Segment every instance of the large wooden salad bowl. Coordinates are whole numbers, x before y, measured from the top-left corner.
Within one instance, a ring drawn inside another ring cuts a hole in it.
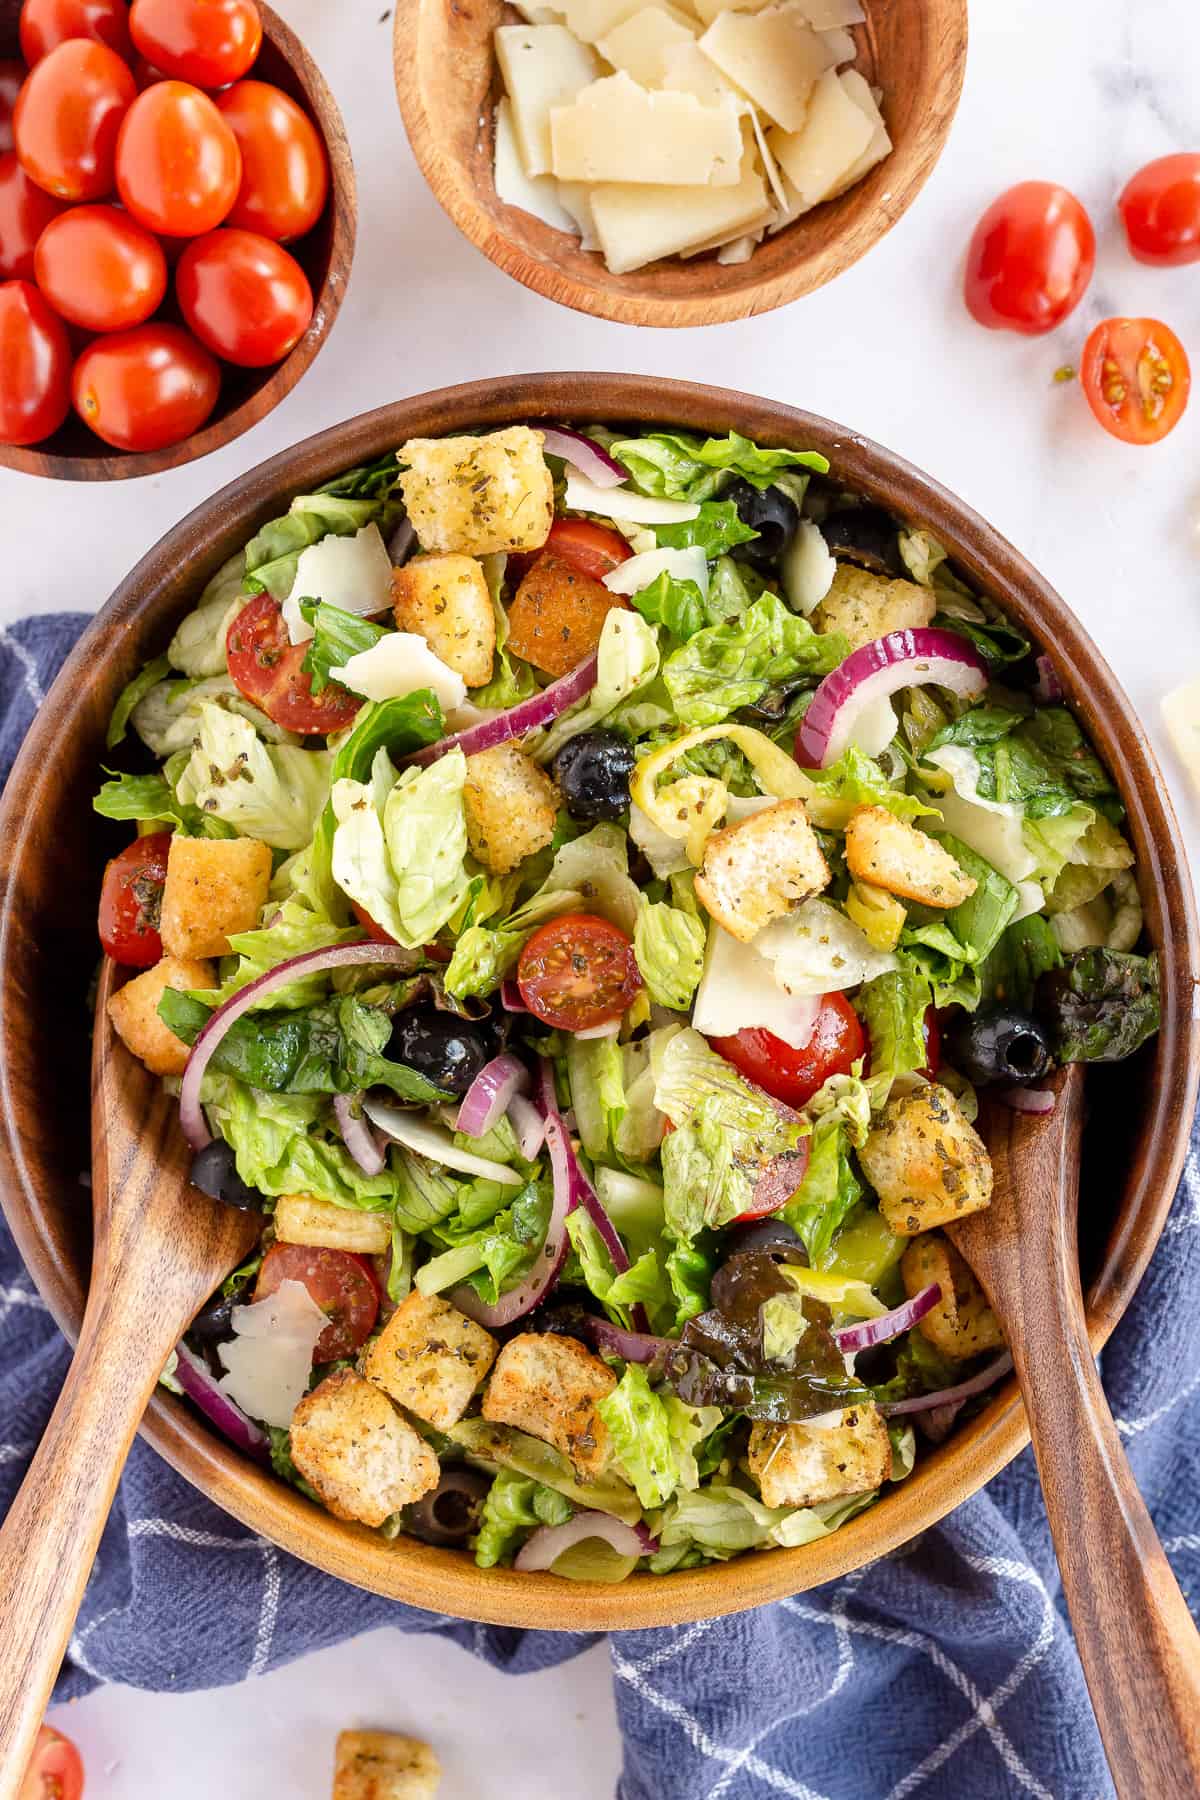
[[[0,803],[0,1188],[6,1214],[35,1281],[64,1332],[77,1334],[89,1267],[90,1206],[79,1176],[88,1163],[86,991],[96,957],[95,904],[102,861],[115,844],[90,807],[112,701],[142,661],[158,652],[207,579],[261,524],[340,469],[378,456],[410,436],[493,427],[524,420],[622,421],[745,434],[759,441],[820,449],[847,484],[944,540],[967,575],[1050,651],[1068,697],[1119,783],[1128,814],[1149,935],[1162,961],[1162,1033],[1134,1063],[1088,1073],[1093,1122],[1084,1140],[1081,1232],[1091,1345],[1100,1348],[1129,1302],[1155,1246],[1183,1163],[1200,1077],[1200,1046],[1193,1020],[1198,938],[1184,847],[1147,739],[1111,671],[1064,603],[1006,541],[963,504],[896,456],[821,418],[719,389],[619,375],[555,374],[472,383],[392,404],[307,440],[231,484],[162,539],[109,600],[63,669],[37,716]],[[571,1584],[552,1575],[478,1570],[468,1556],[338,1522],[228,1447],[184,1402],[159,1391],[144,1420],[146,1440],[212,1500],[286,1550],[357,1586],[442,1613],[518,1626],[641,1628],[736,1611],[832,1580],[899,1546],[975,1492],[1029,1441],[1022,1407],[1010,1381],[978,1416],[924,1458],[910,1479],[824,1541],[666,1577],[636,1577],[616,1586]],[[129,1058],[129,1080],[149,1079]]]

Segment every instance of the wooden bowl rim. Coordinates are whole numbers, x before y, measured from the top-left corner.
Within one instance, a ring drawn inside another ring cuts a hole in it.
[[[722,269],[722,291],[655,295],[618,288],[598,254],[591,275],[577,275],[549,265],[504,231],[478,198],[469,169],[447,149],[445,136],[430,112],[420,77],[420,38],[430,16],[444,8],[447,0],[396,0],[393,29],[393,60],[398,102],[413,153],[430,190],[457,227],[491,262],[535,293],[587,314],[627,324],[671,328],[732,322],[776,309],[826,284],[862,258],[892,229],[918,196],[941,156],[958,106],[965,75],[968,38],[968,0],[918,0],[919,5],[937,5],[948,51],[940,83],[934,79],[928,54],[921,65],[926,89],[914,129],[887,159],[888,187],[866,229],[851,221],[826,244],[771,276],[754,275],[755,257],[734,271]],[[698,290],[714,265],[708,257],[690,263]],[[797,227],[787,227],[775,241],[787,242]],[[648,276],[659,264],[633,272],[634,278]],[[879,0],[862,0],[868,12]]]
[[[11,1084],[12,1042],[29,1032],[10,962],[18,868],[53,811],[55,748],[72,727],[74,686],[100,662],[113,662],[172,573],[195,555],[217,563],[292,494],[414,436],[549,418],[688,425],[823,449],[846,483],[941,537],[962,567],[1053,646],[1056,668],[1122,784],[1143,881],[1158,916],[1163,980],[1163,1026],[1138,1143],[1142,1159],[1129,1182],[1087,1308],[1092,1347],[1101,1347],[1138,1286],[1166,1219],[1184,1159],[1200,1078],[1200,1041],[1192,1013],[1200,956],[1186,851],[1148,741],[1119,684],[1067,605],[1001,535],[948,491],[888,450],[833,423],[778,403],[695,384],[627,375],[582,373],[517,376],[469,383],[390,404],[306,440],[239,478],[192,512],[144,557],[85,631],[34,719],[0,803],[0,843],[11,846],[0,890],[0,1199],[32,1277],[61,1329],[74,1342],[83,1311],[81,1271],[55,1252],[51,1223],[67,1202],[39,1202],[37,1167],[27,1155]],[[147,1410],[142,1435],[189,1481],[251,1529],[318,1568],[378,1594],[443,1614],[514,1626],[604,1630],[676,1624],[748,1608],[828,1582],[894,1550],[974,1493],[1029,1442],[1023,1410],[1011,1380],[976,1419],[922,1462],[914,1476],[824,1541],[662,1578],[634,1578],[616,1587],[476,1568],[466,1557],[340,1523],[263,1472],[211,1432],[182,1402],[160,1392]]]
[[[314,361],[329,336],[348,288],[356,237],[356,184],[352,159],[340,109],[318,65],[290,27],[264,0],[260,0],[265,39],[282,56],[307,98],[310,113],[325,146],[330,175],[330,190],[326,203],[332,225],[326,276],[314,298],[313,316],[307,330],[285,359],[232,411],[217,418],[180,443],[156,451],[122,452],[96,438],[96,451],[85,454],[58,454],[36,445],[20,446],[0,445],[0,467],[53,480],[88,481],[126,480],[161,473],[187,465],[227,445],[269,415],[294,387]]]

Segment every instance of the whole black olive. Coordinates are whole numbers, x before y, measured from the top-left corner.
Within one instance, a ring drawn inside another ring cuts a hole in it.
[[[405,1511],[405,1526],[409,1534],[424,1542],[441,1547],[463,1546],[478,1529],[484,1501],[491,1484],[491,1476],[464,1465],[453,1464],[443,1468],[437,1487]]]
[[[629,785],[635,759],[630,743],[615,730],[600,728],[583,732],[568,741],[554,758],[553,773],[569,813],[573,818],[591,821],[619,819],[629,805]]]
[[[1041,1025],[1030,1015],[1015,1009],[1003,1007],[964,1015],[947,1035],[947,1059],[978,1085],[1001,1081],[1012,1084],[1032,1083],[1046,1076],[1054,1063],[1047,1037]]]
[[[782,488],[774,486],[761,490],[741,478],[721,490],[720,499],[734,502],[741,522],[758,532],[757,538],[734,546],[731,553],[735,560],[758,564],[773,563],[787,547],[798,529],[800,518],[798,506]]]
[[[412,1068],[437,1086],[454,1095],[463,1095],[492,1055],[487,1032],[480,1023],[434,1009],[410,1008],[396,1017],[388,1046],[388,1056]]]
[[[216,1138],[194,1156],[189,1173],[190,1182],[203,1192],[241,1210],[262,1210],[264,1196],[241,1179],[236,1170],[235,1152],[230,1144]]]
[[[728,1234],[727,1247],[730,1256],[763,1252],[785,1252],[784,1261],[807,1261],[801,1240],[793,1228],[780,1218],[769,1217],[737,1226]]]
[[[887,512],[876,506],[864,505],[831,511],[822,522],[820,528],[828,549],[840,561],[846,561],[883,577],[905,577],[908,572],[899,551],[897,526]]]
[[[588,1328],[586,1322],[590,1316],[582,1305],[572,1302],[561,1302],[539,1308],[520,1322],[524,1331],[542,1334],[561,1335],[572,1337],[584,1342],[588,1342]]]

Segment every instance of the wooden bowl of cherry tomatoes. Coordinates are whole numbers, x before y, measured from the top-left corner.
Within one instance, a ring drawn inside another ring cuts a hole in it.
[[[338,106],[305,48],[268,6],[243,0],[0,0],[0,465],[58,479],[103,480],[159,473],[229,443],[270,411],[305,372],[326,339],[344,294],[353,254],[356,216],[353,168]]]

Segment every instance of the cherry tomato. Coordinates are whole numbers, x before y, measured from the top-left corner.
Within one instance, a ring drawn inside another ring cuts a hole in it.
[[[273,1294],[286,1280],[300,1281],[330,1321],[315,1346],[314,1363],[322,1363],[355,1355],[373,1330],[379,1310],[380,1291],[374,1271],[367,1257],[336,1249],[277,1242],[267,1253],[260,1268],[254,1293],[255,1302]]]
[[[241,693],[278,725],[305,735],[333,733],[350,724],[363,702],[337,683],[328,683],[319,695],[313,695],[310,675],[301,669],[308,648],[306,644],[291,645],[279,603],[266,594],[253,598],[235,618],[227,634],[228,671]]]
[[[70,39],[49,52],[30,73],[17,99],[13,119],[16,150],[23,167],[36,183],[61,199],[75,202],[102,199],[113,190],[116,148],[122,123],[137,92],[131,71],[118,55],[105,45],[85,39]]]
[[[171,833],[163,832],[138,837],[106,865],[99,908],[99,938],[106,954],[121,965],[143,968],[156,964],[164,954],[159,931],[163,886],[166,876]]]
[[[801,1047],[793,1047],[765,1029],[750,1026],[730,1036],[710,1038],[713,1047],[747,1078],[775,1098],[796,1109],[804,1107],[831,1074],[848,1074],[854,1061],[865,1054],[865,1038],[858,1016],[842,993],[823,995],[809,1039]]]
[[[311,119],[286,93],[270,84],[251,80],[240,82],[215,98],[215,104],[236,138],[243,157],[243,180],[227,222],[285,243],[304,234],[314,226],[324,209],[329,187],[328,163],[323,142]]]
[[[1123,221],[1131,253],[1138,261],[1160,266],[1178,266],[1200,260],[1200,153],[1183,153],[1161,157],[1144,166],[1131,178],[1118,199],[1118,210]]]
[[[135,0],[128,18],[134,43],[149,62],[169,76],[207,88],[223,87],[244,75],[257,58],[262,42],[262,22],[254,0]]]
[[[14,152],[0,153],[0,279],[34,280],[34,249],[43,231],[63,210],[63,204],[35,184],[21,168]]]
[[[34,260],[38,285],[49,301],[66,321],[90,332],[112,332],[140,324],[157,309],[167,288],[167,263],[158,240],[120,209],[109,205],[87,205],[71,209],[46,227],[39,240]]]
[[[70,409],[71,350],[65,327],[32,283],[18,280],[0,284],[0,443],[20,446],[40,442],[58,429]]]
[[[932,1005],[926,1009],[923,1021],[923,1030],[926,1062],[920,1073],[930,1080],[934,1079],[941,1065],[941,1026],[936,1009]]]
[[[79,356],[72,379],[72,401],[78,414],[104,441],[120,449],[142,451],[171,446],[197,432],[210,416],[219,394],[221,372],[214,358],[183,329],[169,324],[152,322],[97,339]]]
[[[1157,320],[1113,318],[1098,323],[1085,342],[1079,375],[1092,412],[1108,432],[1126,442],[1144,446],[1161,440],[1176,426],[1186,407],[1190,388],[1190,370],[1187,355],[1177,336],[1166,326]]]
[[[81,1756],[73,1742],[49,1726],[43,1725],[40,1729],[32,1758],[16,1800],[82,1800],[84,1789],[84,1771]]]
[[[195,335],[215,353],[240,367],[267,367],[288,355],[307,329],[313,310],[312,291],[302,268],[284,248],[260,234],[226,227],[188,244],[176,271],[176,292],[185,320]]]
[[[379,943],[392,944],[397,941],[377,923],[366,910],[356,902],[351,901],[351,910],[355,918],[371,940]]]
[[[1050,182],[1032,181],[1016,185],[993,202],[977,224],[968,249],[964,288],[967,307],[979,324],[1035,336],[1053,329],[1074,310],[1090,281],[1095,261],[1095,237],[1090,218],[1078,200],[1066,189]]]
[[[580,518],[556,518],[550,530],[548,546],[576,569],[599,581],[632,555],[631,546],[620,533]]]
[[[24,64],[16,59],[0,58],[0,154],[11,151],[14,146],[12,119],[16,98],[27,72]]]
[[[116,150],[116,180],[121,199],[133,216],[148,229],[170,236],[193,237],[211,231],[222,222],[236,198],[241,178],[241,155],[233,135],[208,96],[192,85],[166,78],[137,95],[122,124]]]
[[[521,953],[516,978],[523,1002],[535,1017],[554,1028],[573,1031],[589,1029],[619,1018],[643,986],[632,943],[620,929],[598,915],[574,914],[551,920],[533,932]]]
[[[67,40],[83,38],[103,43],[127,61],[132,54],[128,8],[124,0],[25,0],[21,13],[19,30],[22,55],[31,68],[53,49]]]

